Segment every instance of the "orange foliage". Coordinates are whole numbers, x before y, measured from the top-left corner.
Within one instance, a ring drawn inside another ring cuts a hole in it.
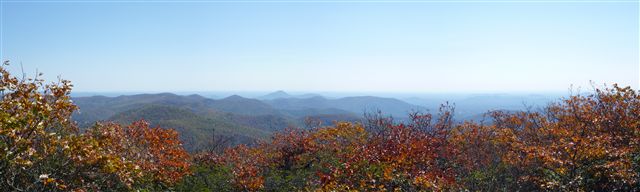
[[[32,79],[21,79],[14,77],[4,68],[9,62],[5,62],[0,68],[0,157],[0,189],[11,191],[71,191],[130,190],[134,187],[139,188],[147,188],[152,185],[172,186],[189,172],[189,157],[182,147],[176,131],[157,128],[149,128],[147,123],[141,121],[124,128],[114,123],[99,124],[82,134],[78,130],[75,122],[71,121],[71,115],[77,108],[72,102],[69,95],[72,87],[71,82],[64,80],[47,85],[39,77]]]
[[[100,147],[104,149],[110,155],[120,158],[122,160],[110,160],[114,162],[123,161],[133,165],[134,169],[141,171],[139,176],[152,181],[171,185],[176,182],[189,173],[189,156],[183,148],[178,138],[178,134],[175,130],[159,128],[151,128],[147,122],[141,120],[124,127],[114,123],[99,124],[87,131],[87,135],[98,141]]]
[[[531,169],[539,170],[543,173],[529,175],[523,179],[536,183],[542,188],[555,189],[587,188],[597,190],[620,190],[622,186],[634,185],[637,181],[638,174],[634,168],[633,158],[639,151],[638,145],[640,140],[640,96],[628,87],[622,89],[616,85],[611,89],[597,90],[595,94],[587,96],[573,96],[557,104],[552,104],[542,113],[527,113],[523,112],[512,114],[493,112],[493,116],[496,121],[495,125],[505,129],[502,136],[511,149],[504,157],[504,161]]]
[[[258,144],[253,147],[242,146],[230,149],[215,159],[222,165],[230,165],[233,171],[233,182],[242,190],[276,190],[274,183],[294,185],[288,189],[301,190],[356,190],[360,191],[471,190],[489,191],[504,190],[635,190],[638,183],[640,160],[640,95],[629,88],[621,88],[615,85],[612,89],[598,90],[593,94],[585,96],[574,96],[535,112],[511,112],[496,111],[488,113],[491,121],[486,124],[473,122],[453,123],[453,108],[445,104],[434,120],[430,114],[411,114],[412,121],[408,123],[396,123],[384,118],[369,119],[370,125],[339,123],[333,126],[307,130],[289,129],[275,135],[271,141]],[[303,182],[298,182],[290,176],[303,177]]]

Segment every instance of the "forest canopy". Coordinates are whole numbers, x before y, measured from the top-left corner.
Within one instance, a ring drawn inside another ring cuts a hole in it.
[[[67,79],[52,83],[45,83],[39,75],[33,78],[18,78],[7,71],[8,62],[4,62],[0,68],[0,163],[0,188],[4,191],[101,191],[105,190],[126,191],[307,191],[465,191],[636,191],[640,190],[640,94],[629,87],[614,86],[595,89],[593,93],[572,95],[538,110],[520,111],[489,111],[484,122],[469,121],[459,122],[454,119],[454,106],[445,103],[436,114],[412,113],[410,122],[397,122],[386,116],[373,114],[360,123],[337,122],[329,126],[313,126],[305,128],[287,128],[256,144],[219,147],[221,143],[211,142],[207,149],[189,153],[183,147],[177,130],[160,127],[153,127],[143,120],[123,125],[112,122],[99,122],[82,131],[70,117],[77,108],[69,96],[73,86]]]

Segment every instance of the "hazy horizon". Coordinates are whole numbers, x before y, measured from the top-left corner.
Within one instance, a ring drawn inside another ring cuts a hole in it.
[[[198,95],[209,98],[220,99],[235,95],[247,98],[255,98],[259,99],[264,96],[279,91],[283,91],[293,97],[307,96],[311,94],[328,98],[334,98],[353,97],[366,96],[383,97],[401,99],[420,98],[422,99],[427,98],[456,99],[477,96],[507,96],[516,97],[520,96],[524,97],[535,96],[542,96],[552,98],[558,98],[570,95],[570,91],[562,92],[350,92],[320,91],[316,92],[306,91],[295,91],[291,92],[282,90],[270,91],[272,92],[260,91],[179,91],[175,92],[169,91],[131,91],[119,92],[115,91],[111,92],[91,92],[75,91],[71,93],[71,96],[76,97],[103,96],[111,97],[137,95],[142,94],[160,94],[167,93],[186,96],[189,95]],[[581,94],[590,93],[590,90],[579,90]]]
[[[74,83],[76,92],[204,92],[212,90],[314,92],[374,92],[397,93],[418,92],[441,93],[564,93],[573,85],[584,90],[591,89],[590,81],[599,86],[612,83],[640,88],[639,10],[637,1],[552,2],[548,1],[506,2],[470,2],[456,1],[451,3],[423,1],[409,2],[307,2],[303,1],[283,2],[218,2],[214,1],[192,2],[156,1],[149,3],[142,2],[70,1],[0,1],[1,23],[0,58],[11,61],[10,71],[20,72],[20,63],[30,76],[38,69],[49,81],[60,75]]]

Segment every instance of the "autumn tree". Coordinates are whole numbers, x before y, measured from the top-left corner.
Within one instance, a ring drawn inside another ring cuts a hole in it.
[[[58,189],[63,190],[68,188],[70,183],[69,178],[75,175],[74,171],[66,169],[72,162],[66,153],[72,138],[76,136],[77,130],[69,115],[77,108],[72,103],[69,96],[72,86],[69,81],[63,80],[50,84],[45,84],[40,74],[34,78],[18,78],[11,75],[5,68],[10,64],[6,60],[0,67],[0,94],[2,98],[0,102],[0,188],[8,190],[23,191],[51,190]]]
[[[0,94],[2,98],[0,102],[0,161],[0,189],[8,191],[88,191],[115,190],[122,191],[138,189],[167,189],[189,172],[189,157],[182,147],[176,131],[159,128],[150,128],[146,122],[137,122],[125,127],[112,123],[98,124],[84,133],[80,133],[75,123],[71,119],[71,115],[77,107],[73,104],[69,95],[72,87],[70,81],[62,80],[46,85],[39,75],[35,78],[18,78],[11,75],[6,69],[7,61],[0,68]]]
[[[629,87],[623,88],[614,84],[613,88],[596,89],[594,94],[585,95],[575,95],[554,104],[549,105],[543,112],[494,113],[495,125],[504,129],[505,142],[509,143],[512,150],[505,156],[505,161],[526,168],[529,172],[526,176],[522,176],[523,181],[534,183],[542,189],[563,190],[574,189],[604,191],[621,190],[630,190],[637,185],[638,174],[637,170],[637,160],[640,124],[640,96]]]
[[[140,120],[125,127],[114,123],[99,123],[88,130],[82,135],[97,143],[97,149],[104,154],[98,157],[107,158],[97,161],[106,161],[104,166],[113,171],[119,170],[120,179],[129,186],[133,186],[141,188],[149,187],[166,188],[181,180],[181,178],[189,173],[189,156],[184,149],[178,137],[178,133],[174,130],[157,127],[153,128],[149,127],[149,123],[143,120]],[[116,157],[117,159],[109,158],[107,157]]]

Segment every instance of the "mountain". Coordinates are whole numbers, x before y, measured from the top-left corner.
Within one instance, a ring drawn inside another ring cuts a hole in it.
[[[78,123],[81,128],[89,127],[97,121],[109,120],[121,123],[129,123],[137,120],[144,119],[155,125],[168,128],[173,128],[181,133],[181,138],[190,151],[203,146],[203,139],[206,140],[215,129],[216,134],[231,136],[236,139],[237,143],[250,143],[254,141],[268,139],[272,132],[281,130],[287,127],[303,127],[304,119],[309,116],[320,117],[327,122],[345,119],[354,119],[358,117],[347,111],[332,108],[312,109],[280,110],[265,102],[255,99],[246,98],[235,95],[216,100],[203,97],[199,95],[189,95],[185,96],[168,93],[145,94],[110,97],[101,96],[83,97],[73,97],[74,102],[80,109],[71,116]]]
[[[124,124],[129,124],[140,119],[144,119],[151,123],[151,126],[159,126],[165,128],[170,128],[174,129],[180,133],[180,138],[185,148],[190,151],[205,147],[206,141],[212,137],[214,132],[216,134],[233,136],[235,144],[242,143],[250,143],[254,141],[268,139],[271,133],[270,131],[266,131],[239,124],[226,120],[222,117],[217,116],[197,114],[188,109],[170,106],[149,104],[138,108],[132,109],[118,113],[109,118],[109,120]]]
[[[379,110],[386,114],[401,117],[407,116],[407,114],[413,110],[420,110],[422,107],[410,104],[400,100],[392,98],[375,97],[371,96],[347,97],[335,99],[329,99],[319,96],[316,96],[308,98],[283,98],[271,100],[265,100],[265,102],[277,109],[288,111],[303,110],[307,110],[312,109],[339,112],[337,113],[347,112],[353,114],[363,114],[366,112],[373,112]],[[337,114],[335,113],[327,113],[330,114]]]
[[[209,106],[214,109],[225,112],[246,115],[281,115],[279,111],[275,109],[271,106],[259,100],[246,98],[237,95],[234,95],[218,100],[213,101]]]
[[[270,100],[282,98],[289,98],[293,97],[293,96],[281,90],[259,97],[259,99],[264,100]]]
[[[260,100],[233,95],[222,99],[212,99],[203,97],[199,95],[178,95],[170,93],[127,95],[112,97],[99,96],[83,97],[73,97],[74,103],[80,108],[72,117],[82,129],[92,125],[97,121],[110,120],[122,123],[129,123],[140,119],[144,119],[155,125],[167,128],[173,128],[180,132],[182,141],[189,150],[194,150],[203,146],[214,131],[217,135],[232,136],[235,140],[235,144],[242,143],[251,143],[257,140],[268,139],[273,132],[289,127],[308,127],[306,123],[325,125],[329,125],[336,121],[361,122],[364,113],[375,112],[379,110],[386,115],[391,115],[398,120],[406,120],[408,112],[417,111],[428,111],[432,113],[437,113],[438,106],[444,102],[443,97],[414,97],[405,100],[414,104],[393,98],[366,96],[335,98],[327,98],[314,94],[310,94],[295,96],[282,91],[278,91],[261,98],[274,98]],[[485,112],[496,109],[505,110],[519,110],[524,109],[524,103],[536,107],[551,101],[548,97],[536,95],[475,94],[477,95],[456,95],[450,103],[456,106],[456,120],[482,120]]]
[[[329,100],[320,96],[315,97],[307,98],[282,98],[271,100],[265,100],[263,101],[278,109],[292,110],[301,109],[322,109],[331,108],[329,104]]]
[[[545,106],[559,97],[560,96],[549,95],[519,94],[470,94],[466,95],[435,96],[425,97],[412,97],[403,100],[410,103],[423,106],[433,112],[437,112],[439,106],[447,101],[451,104],[455,106],[456,118],[462,120],[480,120],[483,114],[492,110],[509,110],[514,111],[521,110],[525,110],[529,107],[536,109],[542,106]]]
[[[144,119],[155,125],[167,128],[173,128],[180,132],[181,138],[187,149],[192,150],[202,146],[204,141],[211,136],[213,131],[220,135],[225,135],[233,137],[236,143],[250,143],[254,141],[268,139],[272,132],[291,125],[292,123],[283,117],[275,115],[278,111],[257,100],[243,98],[238,96],[234,96],[219,100],[208,99],[198,95],[183,96],[167,93],[159,94],[146,94],[112,97],[97,96],[72,98],[79,109],[72,117],[82,127],[87,127],[98,121],[109,120],[121,123],[130,123],[137,120]],[[260,114],[253,116],[243,114]]]
[[[280,109],[282,112],[290,116],[298,118],[309,116],[326,115],[339,115],[337,114],[346,115],[350,115],[357,116],[361,114],[356,114],[352,112],[340,109],[332,108],[303,108],[301,109]]]
[[[321,97],[321,94],[309,93],[298,95],[292,95],[281,90],[280,90],[258,97],[257,98],[257,99],[264,100],[286,99],[289,98],[306,98],[317,97]]]
[[[407,114],[414,110],[421,110],[422,107],[415,105],[410,104],[400,100],[392,98],[387,98],[368,96],[361,96],[357,97],[348,97],[337,99],[332,102],[332,107],[345,110],[350,111],[357,113],[359,110],[361,115],[365,112],[373,112],[379,110],[386,114],[389,114],[394,116],[401,117],[407,116]]]
[[[161,93],[159,94],[145,94],[111,97],[100,96],[84,97],[74,97],[73,101],[80,109],[73,115],[73,119],[78,122],[81,127],[91,125],[96,121],[105,120],[118,113],[125,111],[142,107],[149,104],[171,106],[186,108],[196,113],[218,113],[209,106],[215,101],[197,95],[181,96],[169,93]]]
[[[89,97],[80,97],[74,98],[74,103],[80,107],[78,113],[74,114],[74,119],[83,125],[87,124],[91,124],[96,121],[106,119],[120,112],[140,107],[148,104],[172,106],[185,108],[199,114],[231,113],[243,115],[280,115],[280,112],[267,104],[255,99],[250,99],[234,95],[223,99],[217,100],[210,99],[197,95],[182,96],[169,93],[162,93],[160,94],[146,94],[112,97],[97,96]]]
[[[240,115],[228,113],[222,116],[225,121],[232,122],[239,125],[256,128],[265,131],[270,132],[279,131],[285,128],[290,127],[297,127],[302,124],[294,119],[286,117],[288,116],[272,115],[260,115],[254,116]]]
[[[248,143],[258,140],[268,139],[270,134],[288,127],[303,127],[311,120],[318,122],[322,125],[329,125],[336,121],[344,121],[357,122],[361,121],[363,113],[380,111],[385,114],[394,116],[397,120],[404,120],[411,111],[428,111],[432,113],[437,113],[438,106],[445,101],[438,97],[424,98],[417,97],[406,99],[414,104],[393,98],[366,96],[346,97],[333,99],[311,94],[306,97],[291,95],[283,91],[278,91],[261,98],[275,98],[260,100],[233,95],[222,99],[211,99],[196,95],[178,95],[170,93],[130,95],[113,97],[98,96],[86,97],[74,97],[73,99],[80,109],[73,115],[73,119],[78,122],[81,127],[91,126],[94,122],[104,120],[111,120],[122,123],[127,123],[141,119],[146,119],[154,125],[170,128],[174,128],[180,132],[185,146],[192,150],[201,146],[214,130],[217,134],[231,136],[236,139],[237,143]],[[455,97],[450,103],[455,104],[456,110],[456,120],[483,120],[482,114],[490,110],[498,109],[503,110],[516,110],[524,108],[523,102],[536,106],[551,101],[547,97],[532,95],[477,94]]]
[[[322,97],[322,95],[318,94],[311,93],[307,93],[305,94],[294,96],[297,98],[305,98],[318,97]]]

